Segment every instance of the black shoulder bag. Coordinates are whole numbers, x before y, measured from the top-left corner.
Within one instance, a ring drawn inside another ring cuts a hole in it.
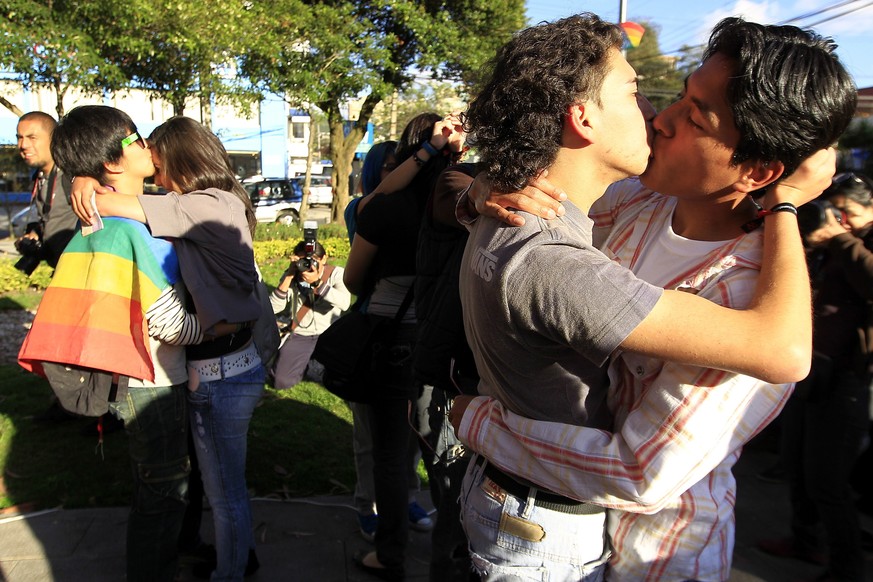
[[[374,347],[388,343],[394,338],[402,320],[413,299],[413,286],[410,287],[394,318],[369,314],[356,310],[348,312],[335,321],[319,336],[312,357],[324,366],[323,384],[328,391],[342,398],[353,402],[370,403],[378,400],[378,394],[373,393],[372,386],[379,386],[378,382],[371,382],[380,372],[375,366],[376,360]]]

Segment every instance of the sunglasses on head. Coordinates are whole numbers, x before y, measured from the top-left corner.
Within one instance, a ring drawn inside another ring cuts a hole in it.
[[[851,183],[866,184],[867,182],[862,178],[855,174],[851,172],[847,172],[839,175],[834,178],[832,182],[835,185],[839,185],[847,183]]]

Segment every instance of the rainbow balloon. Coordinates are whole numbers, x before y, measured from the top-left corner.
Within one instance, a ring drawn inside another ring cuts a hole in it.
[[[631,47],[635,48],[638,47],[645,32],[644,27],[634,22],[624,22],[620,24],[626,36],[627,40]]]

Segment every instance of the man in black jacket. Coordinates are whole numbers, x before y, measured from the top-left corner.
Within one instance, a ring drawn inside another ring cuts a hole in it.
[[[15,242],[16,248],[24,255],[34,257],[39,260],[44,260],[54,269],[62,252],[75,232],[78,221],[70,205],[69,195],[71,188],[71,178],[66,176],[55,164],[50,151],[51,137],[57,122],[46,113],[35,111],[24,114],[19,120],[17,128],[17,144],[21,155],[27,165],[34,168],[31,204],[35,207],[38,218],[36,222],[27,224],[26,233]],[[41,244],[41,250],[37,250],[36,243]]]

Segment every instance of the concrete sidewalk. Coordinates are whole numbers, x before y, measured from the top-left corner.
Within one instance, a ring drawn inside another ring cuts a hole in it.
[[[114,582],[124,580],[124,545],[127,508],[106,508],[50,511],[0,520],[0,582]],[[351,496],[297,499],[292,501],[255,500],[253,504],[254,524],[261,569],[246,580],[253,582],[296,580],[307,582],[364,582],[376,579],[356,569],[351,559],[356,551],[373,547],[360,537]],[[788,529],[787,485],[761,483],[753,475],[774,462],[776,457],[771,453],[749,449],[734,470],[738,480],[737,537],[731,582],[789,582],[812,579],[820,572],[818,568],[798,561],[773,558],[756,550],[753,545],[759,539],[785,535]],[[429,534],[411,531],[406,567],[409,582],[424,582],[428,578]],[[211,540],[211,515],[204,515],[204,537]],[[178,580],[191,581],[190,571],[184,566]],[[418,498],[423,507],[431,508],[425,491]],[[873,562],[868,562],[868,579],[873,580]],[[864,517],[865,524],[871,527],[871,519]]]
[[[117,582],[125,579],[125,533],[128,508],[105,508],[49,511],[0,521],[0,580],[11,582]],[[359,550],[373,547],[360,537],[352,498],[347,496],[298,499],[293,501],[253,500],[253,518],[260,569],[246,580],[254,582],[294,580],[305,581],[368,581],[374,578],[356,569],[351,557]],[[429,533],[410,532],[407,571],[410,582],[427,580],[429,548]],[[205,539],[212,540],[211,514],[207,511],[204,517],[202,532]],[[187,565],[183,565],[178,581],[194,580]],[[420,499],[423,506],[428,501],[425,493]]]

